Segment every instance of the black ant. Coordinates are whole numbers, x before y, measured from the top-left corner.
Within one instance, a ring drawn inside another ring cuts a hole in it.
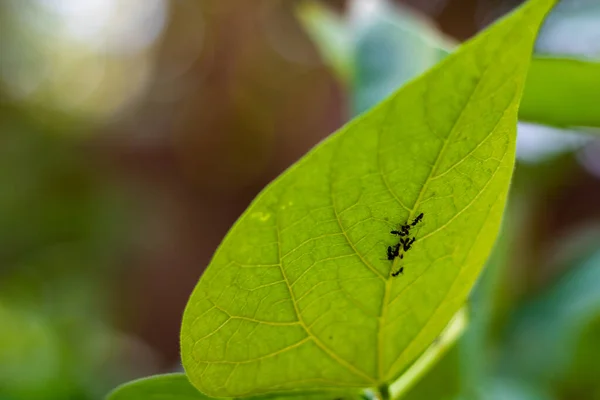
[[[424,214],[422,213],[420,213],[413,221],[411,225],[413,227],[423,219]]]
[[[393,246],[388,246],[387,253],[387,260],[393,261],[397,257],[403,260],[403,254],[400,254],[401,250],[405,253],[409,251],[416,240],[415,236],[409,239],[410,229],[415,226],[420,222],[421,222],[424,216],[424,213],[420,213],[410,224],[401,225],[400,230],[393,230],[389,233],[400,236],[399,243]],[[399,274],[403,274],[404,267],[402,267],[397,271],[390,274],[394,277],[398,276]]]
[[[400,236],[402,237],[407,236],[410,234],[410,229],[418,224],[423,218],[424,214],[420,213],[412,222],[411,224],[406,224],[402,225],[399,231],[397,230],[393,230],[389,233]]]
[[[414,237],[411,239],[407,238],[403,239],[400,239],[400,243],[398,244],[402,244],[403,248],[403,249],[406,253],[410,249],[412,245],[415,241],[416,240]]]
[[[394,230],[389,233],[396,235],[403,237],[409,235],[410,227],[410,225],[406,224],[407,225],[402,225],[400,231]]]
[[[388,246],[387,252],[387,256],[388,260],[394,260],[395,257],[398,257],[399,254],[400,244],[398,244],[394,246]]]

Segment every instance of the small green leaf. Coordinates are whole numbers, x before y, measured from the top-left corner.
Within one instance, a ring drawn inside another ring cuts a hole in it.
[[[563,127],[583,126],[592,127],[600,127],[600,62],[594,62],[562,58],[551,58],[535,57],[532,63],[526,83],[524,96],[521,105],[520,116],[525,120]]]
[[[534,0],[464,45],[442,63],[330,137],[272,183],[254,201],[225,238],[192,295],[184,315],[181,336],[182,360],[190,381],[200,390],[212,396],[238,396],[306,388],[341,387],[372,387],[386,385],[398,378],[431,344],[463,304],[490,251],[498,231],[513,170],[517,111],[536,33],[553,0]],[[399,242],[389,231],[423,213],[423,221],[414,229],[416,243],[403,259],[386,260],[386,248]],[[392,276],[402,265],[405,274]]]
[[[201,393],[190,383],[185,374],[181,373],[175,373],[173,374],[159,375],[141,379],[126,383],[118,387],[107,396],[106,400],[205,400],[210,398]]]
[[[141,379],[126,383],[118,387],[107,396],[106,400],[210,400],[215,398],[207,396],[201,393],[190,383],[185,374],[181,373],[176,373],[172,374],[158,375]],[[249,400],[259,400],[263,399],[276,400],[293,400],[297,399],[308,400],[352,400],[365,399],[357,390],[351,391],[336,391],[304,392],[293,393],[282,395],[268,395],[249,398]]]

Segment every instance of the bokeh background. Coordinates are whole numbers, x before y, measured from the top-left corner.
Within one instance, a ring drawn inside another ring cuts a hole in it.
[[[271,0],[0,0],[0,400],[100,399],[115,385],[142,376],[179,370],[178,327],[187,298],[225,233],[251,200],[270,181],[315,144],[412,75],[396,77],[397,85],[372,78],[384,73],[387,50],[378,47],[396,25],[415,23],[417,31],[455,42],[463,41],[520,3],[516,0],[406,0],[393,13],[376,14],[383,0],[314,1],[311,7],[325,6],[356,29],[340,40],[339,47],[354,46],[354,80],[327,61],[328,55],[307,25],[307,9],[303,1]],[[471,332],[479,350],[454,348],[432,378],[447,381],[444,366],[460,358],[465,370],[486,371],[492,379],[477,378],[474,391],[484,384],[502,389],[498,399],[600,399],[600,194],[600,145],[598,132],[587,127],[562,131],[529,124],[520,126],[519,159],[504,232],[486,274],[491,283],[477,287],[484,299],[475,320],[485,334]],[[566,0],[538,41],[538,52],[600,61],[600,8],[594,0]],[[428,50],[414,44],[395,68],[399,71],[418,70]],[[435,384],[414,388],[427,394]]]

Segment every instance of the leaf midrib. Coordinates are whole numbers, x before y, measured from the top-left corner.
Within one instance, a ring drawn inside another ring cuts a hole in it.
[[[422,200],[422,197],[437,171],[439,167],[440,161],[447,150],[451,138],[455,135],[457,126],[465,116],[465,112],[471,103],[475,94],[477,93],[492,63],[488,63],[482,71],[478,80],[453,124],[448,135],[443,140],[442,146],[419,193],[407,218],[407,222],[416,217],[416,211]],[[384,381],[383,348],[385,341],[385,336],[384,329],[387,317],[388,307],[387,303],[393,282],[388,278],[385,285],[382,301],[382,311],[379,323],[378,348],[378,382]],[[400,359],[413,344],[419,335],[415,335],[405,348],[398,355],[396,359]],[[433,129],[429,123],[429,119],[425,117],[429,131],[433,136],[438,137],[437,132]],[[453,279],[448,291],[449,293],[462,269],[462,265],[461,268]],[[512,26],[504,36],[505,38],[515,29],[516,23]],[[383,129],[380,129],[378,143],[380,152],[381,135],[383,134]],[[407,285],[401,292],[399,296],[416,281],[417,277],[414,281]],[[447,294],[435,309],[432,315],[435,314],[446,297]],[[426,91],[430,90],[427,80],[425,80]],[[393,262],[393,268],[396,267],[398,257]],[[425,115],[429,114],[424,101]],[[393,106],[393,99],[390,99],[389,108]],[[391,363],[390,370],[392,370],[395,363]],[[499,119],[500,122],[504,118],[504,113]],[[426,92],[424,92],[422,97],[426,97]],[[396,193],[392,193],[395,198],[397,198]],[[471,202],[465,209],[471,207]],[[487,183],[493,179],[494,174]],[[492,132],[496,129],[496,125],[492,130]],[[405,208],[404,204],[398,203]]]

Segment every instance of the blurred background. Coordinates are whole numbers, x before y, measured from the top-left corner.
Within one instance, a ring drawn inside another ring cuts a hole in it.
[[[0,0],[0,400],[100,399],[115,385],[142,376],[179,370],[178,327],[187,298],[225,233],[262,187],[330,133],[441,58],[440,53],[466,39],[521,3],[517,0],[410,0],[392,3],[372,0],[324,1],[244,0]],[[473,298],[473,325],[467,332],[468,344],[460,342],[412,394],[413,398],[466,398],[484,388],[498,399],[600,399],[600,188],[600,136],[593,126],[561,129],[529,124],[519,126],[519,159],[503,235]],[[537,46],[537,52],[600,62],[600,7],[597,0],[565,0],[548,21]],[[444,393],[428,393],[437,385]]]

